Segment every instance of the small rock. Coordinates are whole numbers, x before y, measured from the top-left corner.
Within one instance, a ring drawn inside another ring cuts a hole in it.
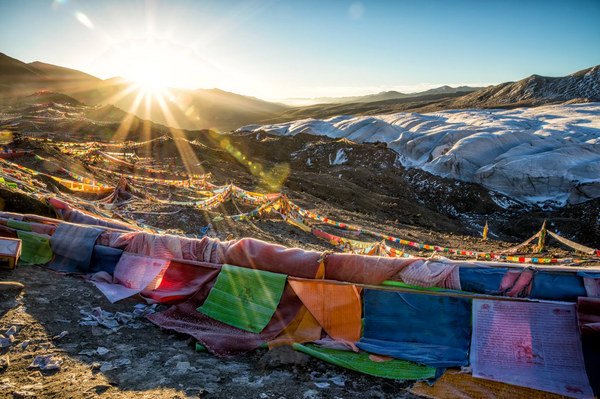
[[[68,335],[68,332],[66,331],[61,332],[59,335],[58,335],[54,337],[53,336],[53,340],[59,340],[63,338],[67,335]]]
[[[97,385],[93,387],[92,387],[87,390],[87,392],[91,391],[95,391],[97,395],[98,394],[102,394],[112,387],[109,385]]]
[[[188,362],[189,364],[189,360],[187,356],[182,354],[180,354],[174,356],[165,362],[165,366],[170,366],[178,364],[180,362]]]
[[[99,354],[97,355],[102,355],[100,356],[107,354],[110,350],[104,347],[97,347],[99,348],[95,351]]]
[[[388,383],[384,383],[381,385],[381,389],[384,393],[389,394],[390,394],[396,391],[396,389],[394,386],[394,385]]]
[[[24,349],[29,345],[30,341],[31,340],[25,340],[21,343],[20,347],[23,349]]]
[[[9,336],[13,335],[17,333],[17,329],[16,326],[11,326],[11,328],[4,334],[7,336]]]
[[[55,354],[50,354],[46,355],[38,355],[29,367],[30,368],[38,368],[42,370],[47,370],[60,369],[63,360],[59,357],[55,357]]]
[[[188,370],[186,369],[190,368],[190,363],[188,362],[178,362],[175,368],[178,369],[183,369]]]
[[[11,382],[10,379],[6,378],[5,378],[0,381],[0,391],[2,391],[8,389],[14,388],[16,384]]]
[[[385,398],[386,395],[383,393],[379,391],[375,390],[372,389],[365,392],[363,392],[363,397],[368,398]]]
[[[102,365],[99,363],[92,363],[91,368],[92,371],[95,371],[100,370],[100,369]]]
[[[0,338],[0,348],[4,348],[12,346],[14,341],[15,340],[14,335],[9,335],[8,337],[4,338]]]
[[[0,357],[0,370],[4,370],[7,369],[10,364],[9,356],[7,355]]]
[[[277,346],[270,350],[259,360],[258,365],[264,369],[273,369],[282,366],[305,366],[310,358],[311,357],[301,352],[296,351],[289,345],[285,345],[281,346]]]
[[[23,399],[30,398],[35,396],[35,393],[31,392],[32,391],[19,390],[18,391],[14,391],[12,394],[14,399]]]
[[[44,377],[40,371],[36,371],[30,374],[29,374],[27,378],[31,381],[35,381],[40,379]]]
[[[319,399],[320,397],[317,391],[312,389],[310,390],[308,390],[303,393],[303,398],[306,399]]]

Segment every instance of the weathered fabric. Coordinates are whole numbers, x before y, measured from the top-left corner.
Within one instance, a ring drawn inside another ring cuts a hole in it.
[[[231,357],[243,354],[259,346],[272,340],[282,332],[295,318],[303,305],[290,286],[286,284],[282,297],[275,313],[265,328],[258,334],[242,330],[211,318],[197,311],[198,307],[202,306],[214,284],[216,279],[202,287],[194,296],[184,303],[173,306],[169,310],[147,316],[149,320],[160,327],[190,335],[199,341],[212,353],[221,357]]]
[[[152,290],[160,285],[161,273],[169,263],[168,260],[143,256],[139,256],[125,252],[121,257],[115,269],[113,282],[111,283],[92,281],[100,291],[104,293],[108,300],[112,303],[136,294],[144,290]]]
[[[294,320],[275,338],[267,343],[270,349],[277,346],[287,345],[291,345],[295,343],[301,343],[319,340],[322,332],[322,327],[313,315],[308,310],[306,306],[303,306]]]
[[[119,249],[107,247],[108,246],[95,245],[93,250],[92,255],[90,266],[90,272],[93,273],[104,271],[110,274],[113,274],[118,263],[122,255],[123,251]]]
[[[531,284],[534,274],[531,270],[519,270],[509,269],[503,278],[500,287],[500,291],[504,293],[505,296],[514,297],[529,297],[531,289]]]
[[[490,294],[499,292],[504,277],[508,270],[507,268],[481,268],[465,267],[461,266],[459,272],[461,289],[464,291],[482,294]]]
[[[221,269],[221,265],[212,264],[203,262],[198,264],[191,264],[180,261],[170,261],[168,266],[163,275],[159,285],[155,288],[151,290],[145,290],[140,293],[148,302],[174,304],[183,303],[194,295],[203,285],[212,280],[218,275]]]
[[[468,299],[373,290],[365,290],[364,297],[365,315],[364,334],[357,346],[362,349],[369,352],[415,362],[433,367],[444,367],[468,365],[468,353],[470,340],[471,312],[471,304]]]
[[[50,245],[49,237],[23,231],[18,231],[17,234],[19,239],[21,239],[22,243],[21,255],[18,263],[42,265],[51,261],[53,254]]]
[[[576,304],[560,302],[549,302],[509,301],[473,299],[473,333],[471,342],[470,359],[474,377],[487,379],[580,398],[588,398],[593,395],[588,381],[577,323]]]
[[[301,351],[319,359],[345,368],[374,376],[392,379],[405,380],[418,380],[433,379],[436,374],[436,368],[419,365],[411,362],[393,359],[386,361],[380,361],[368,353],[358,353],[324,348],[312,345],[304,345],[294,344],[294,349]]]
[[[63,222],[57,228],[55,232],[50,239],[50,245],[55,256],[54,260],[44,266],[57,271],[71,273],[80,273],[85,274],[89,272],[90,263],[94,246],[98,237],[104,230],[102,229]]]
[[[417,382],[409,392],[420,397],[435,399],[518,399],[526,398],[531,399],[566,399],[567,397],[562,395],[554,394],[529,388],[512,385],[500,382],[474,378],[471,374],[465,373],[461,373],[456,370],[447,370],[443,375],[433,386],[425,382]]]
[[[574,274],[563,274],[548,272],[538,272],[533,279],[530,297],[534,299],[538,299],[573,302],[577,302],[578,297],[587,295],[585,287],[583,283],[583,278]]]
[[[371,284],[380,284],[406,267],[418,259],[407,259],[376,257],[372,256],[349,254],[330,254],[325,259],[325,278],[328,279],[354,283]]]
[[[318,261],[321,257],[320,253],[295,248],[289,249],[283,246],[271,244],[258,240],[248,238],[244,238],[232,244],[225,253],[224,262],[225,263],[237,266],[268,271],[274,273],[286,274],[292,276],[306,278],[314,278],[318,270],[320,265]]]
[[[318,281],[302,280],[296,280],[290,279],[289,283],[312,315],[313,315],[329,336],[335,340],[341,340],[353,342],[360,340],[361,324],[361,304],[360,295],[356,287],[352,285],[346,285],[330,284]]]
[[[30,224],[31,223],[9,219],[7,222],[7,226],[11,228],[28,232],[32,231]]]
[[[196,310],[214,319],[244,330],[256,333],[261,332],[268,323],[275,312],[281,298],[286,282],[287,276],[283,274],[272,273],[264,271],[233,266],[224,264],[217,278],[216,283],[203,305]]]
[[[398,272],[400,279],[407,284],[424,288],[437,287],[455,290],[461,290],[460,278],[459,273],[459,269],[458,264],[427,261],[419,259],[413,262]]]

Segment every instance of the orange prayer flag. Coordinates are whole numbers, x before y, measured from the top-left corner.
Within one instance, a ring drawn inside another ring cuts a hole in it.
[[[321,336],[321,332],[322,328],[318,322],[305,306],[303,306],[294,320],[274,339],[268,343],[269,349],[278,346],[287,345],[291,345],[294,343],[301,343],[319,340]]]
[[[319,281],[290,279],[289,281],[293,289],[304,304],[319,323],[332,339],[354,342],[360,340],[361,324],[361,304],[359,292],[354,285],[339,285]]]
[[[461,373],[456,370],[447,370],[439,380],[432,386],[422,381],[417,383],[409,392],[422,397],[434,399],[463,399],[467,398],[478,399],[486,399],[490,398],[505,399],[518,399],[522,398],[541,399],[566,399],[565,396],[533,389],[480,378],[474,378],[471,374]]]

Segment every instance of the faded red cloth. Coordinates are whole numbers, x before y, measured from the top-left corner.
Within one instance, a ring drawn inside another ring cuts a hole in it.
[[[33,232],[41,234],[53,235],[57,228],[57,226],[55,225],[51,225],[40,223],[36,223],[32,222],[31,221],[30,226]]]
[[[505,295],[511,297],[522,296],[529,297],[531,289],[531,281],[533,277],[533,272],[528,270],[521,271],[517,270],[509,269],[505,275],[501,283],[500,291],[508,290]],[[522,292],[525,290],[526,288],[526,292]]]
[[[351,254],[330,254],[325,259],[325,278],[328,279],[363,284],[380,284],[418,259],[411,259],[393,258]]]
[[[296,248],[289,249],[283,246],[271,244],[259,240],[248,238],[244,238],[230,245],[225,254],[223,263],[254,269],[258,269],[275,273],[285,274],[296,277],[307,278],[315,278],[320,265],[318,261],[321,257],[320,253],[312,251],[307,251]]]
[[[600,299],[596,298],[578,297],[578,320],[580,329],[582,335],[595,335],[600,336]]]
[[[0,224],[0,237],[13,238],[18,238],[18,236],[16,230]]]
[[[199,239],[194,239],[170,235],[162,235],[145,232],[132,232],[128,233],[110,232],[104,232],[97,241],[97,244],[125,250],[125,251],[133,253],[163,258],[176,259],[181,259],[220,264],[225,263],[223,260],[225,253],[232,242],[221,242],[217,239],[206,237]]]
[[[186,301],[208,282],[216,278],[221,269],[221,265],[203,263],[205,267],[201,265],[189,264],[175,261],[171,261],[165,272],[159,285],[156,289],[149,291],[143,291],[139,294],[145,298],[153,301],[170,304],[178,304]]]
[[[203,286],[193,297],[184,303],[172,307],[166,311],[146,316],[150,321],[160,327],[190,335],[199,341],[212,353],[221,357],[232,357],[240,355],[256,348],[261,344],[271,341],[283,331],[294,319],[302,307],[302,303],[287,282],[279,304],[272,318],[264,329],[258,334],[242,330],[211,318],[195,310],[203,304],[216,281],[216,277]]]

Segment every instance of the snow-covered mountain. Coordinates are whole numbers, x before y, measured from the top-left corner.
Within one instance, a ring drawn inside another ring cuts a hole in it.
[[[261,131],[284,135],[293,135],[301,132],[347,139],[358,142],[384,142],[400,154],[403,165],[417,167],[435,174],[478,183],[521,200],[532,202],[550,200],[575,204],[600,196],[600,102],[590,104],[560,105],[509,110],[462,110],[444,111],[427,114],[403,113],[374,116],[339,116],[324,120],[308,119],[273,125],[253,125],[242,127],[238,131]]]

